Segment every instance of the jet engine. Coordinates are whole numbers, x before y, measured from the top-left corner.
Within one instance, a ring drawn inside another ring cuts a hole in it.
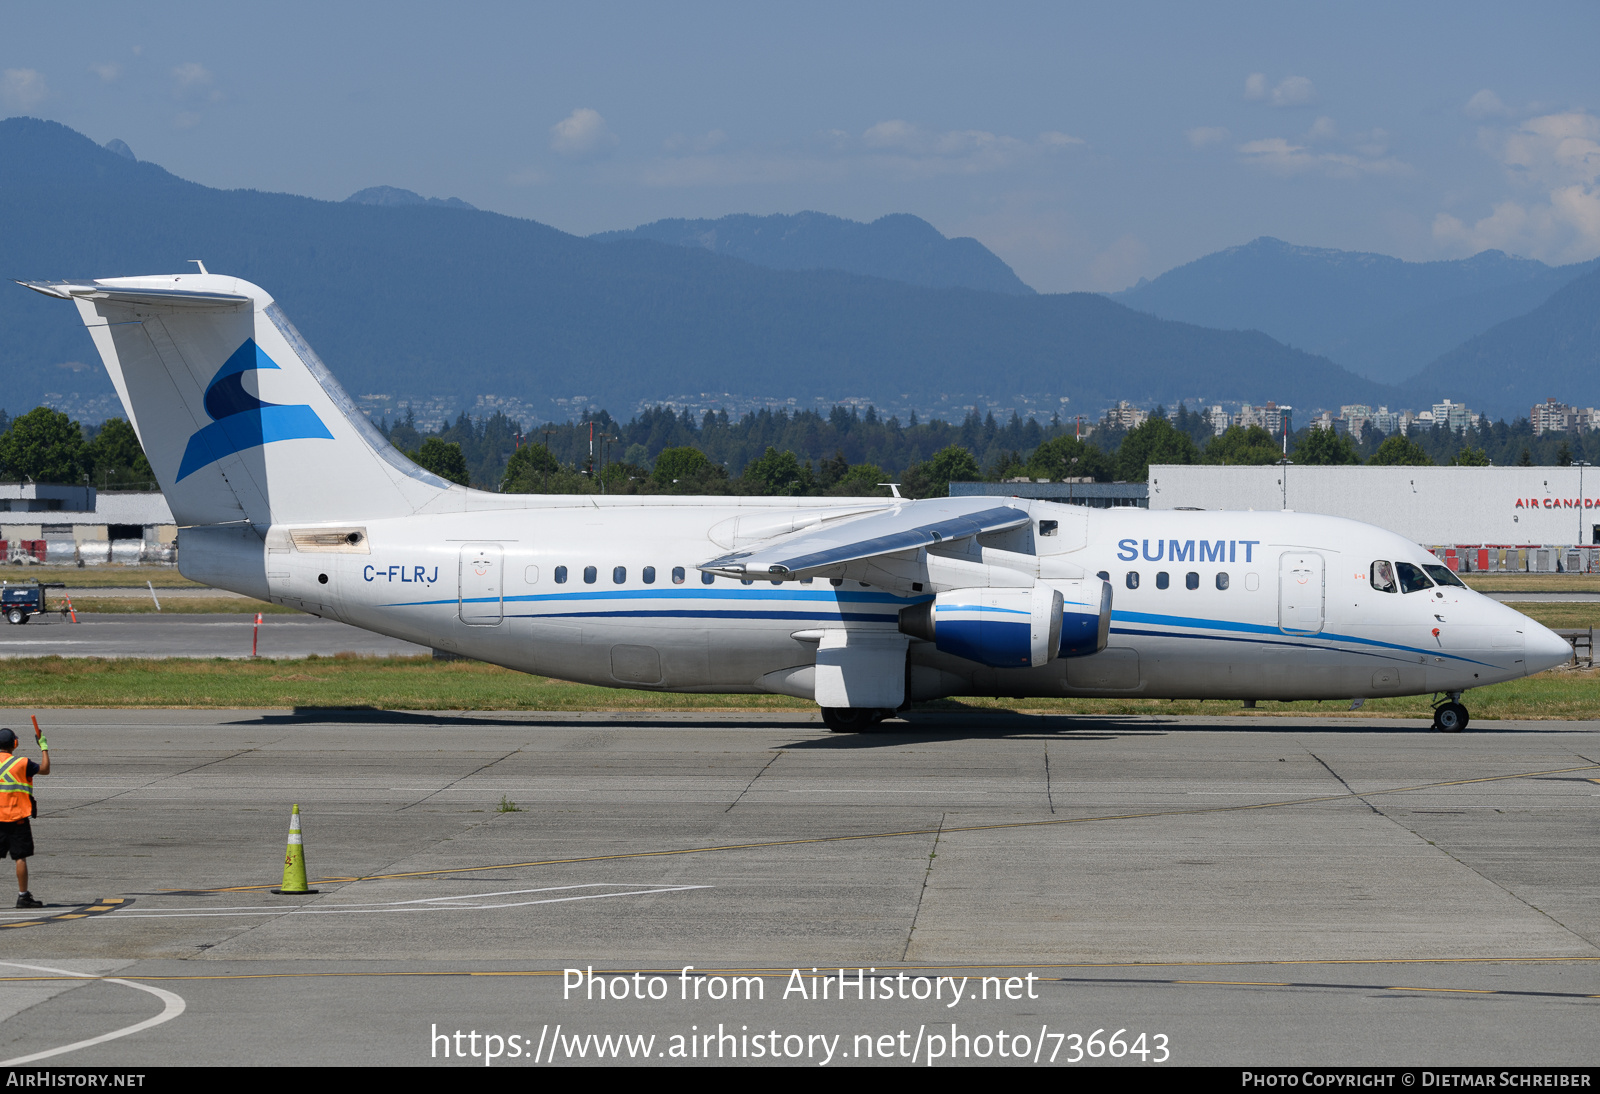
[[[1098,652],[1106,646],[1110,618],[1111,586],[1100,581],[1054,583],[1062,588],[1042,584],[1029,589],[983,588],[941,592],[928,601],[901,610],[899,630],[904,633],[933,643],[939,651],[996,668],[1040,667],[1057,657],[1087,656]]]

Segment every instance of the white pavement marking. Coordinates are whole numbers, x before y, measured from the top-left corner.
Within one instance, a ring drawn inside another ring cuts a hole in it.
[[[617,883],[585,883],[575,885],[373,903],[351,905],[335,908],[321,908],[305,905],[282,908],[263,907],[249,908],[231,907],[204,909],[160,909],[139,913],[124,913],[117,918],[185,918],[341,914],[369,914],[461,910],[488,910],[639,895],[679,892],[715,887],[707,885],[662,886],[621,891],[488,904],[449,903],[498,897],[609,887]]]
[[[164,1005],[161,1013],[154,1017],[108,1033],[44,1051],[1,1061],[0,1066],[14,1066],[52,1057],[116,1039],[162,1024],[181,1015],[186,1009],[186,1001],[176,993],[119,978],[104,978],[91,974],[56,968],[1,961],[0,965],[27,970],[90,980],[99,980],[132,988],[152,994],[162,1000]]]

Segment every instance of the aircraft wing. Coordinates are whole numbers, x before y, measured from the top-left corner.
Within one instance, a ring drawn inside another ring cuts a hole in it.
[[[880,556],[921,549],[985,533],[1002,531],[1026,525],[1031,519],[1026,511],[1006,505],[996,505],[996,498],[975,497],[914,501],[860,518],[780,537],[768,544],[726,554],[699,565],[700,570],[740,579],[754,578],[777,579],[805,577],[822,570]]]

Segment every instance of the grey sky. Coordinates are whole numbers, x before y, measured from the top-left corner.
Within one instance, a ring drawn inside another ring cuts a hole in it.
[[[663,218],[816,210],[866,221],[889,212],[915,212],[949,235],[975,235],[1040,290],[1112,289],[1257,235],[1420,260],[1459,257],[1491,246],[1557,263],[1600,255],[1600,81],[1593,75],[1600,5],[1310,4],[1153,5],[941,4],[226,5],[204,4],[0,7],[0,113],[49,117],[206,185],[286,191],[335,200],[380,183],[448,197],[584,234]]]

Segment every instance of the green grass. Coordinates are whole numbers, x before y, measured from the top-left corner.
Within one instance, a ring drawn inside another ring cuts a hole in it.
[[[0,564],[0,578],[10,583],[61,582],[72,588],[97,588],[145,586],[147,581],[157,588],[206,588],[203,584],[184,578],[175,566],[144,566],[102,565],[82,567],[10,564]]]
[[[248,598],[234,597],[170,597],[161,600],[160,613],[166,614],[300,614],[297,609]],[[113,614],[155,614],[158,610],[148,594],[143,597],[105,597],[85,596],[73,597],[73,607],[80,613]],[[58,596],[51,596],[48,601],[52,610],[64,601]]]
[[[1458,574],[1464,583],[1477,591],[1506,593],[1527,592],[1600,592],[1600,573],[1567,573],[1545,574],[1477,572]]]
[[[302,708],[415,710],[772,711],[815,712],[814,704],[785,696],[677,694],[602,688],[527,675],[473,661],[436,662],[427,657],[373,658],[345,655],[292,661],[19,658],[0,660],[0,683],[10,708],[134,708],[217,709]],[[1059,714],[1112,715],[1200,715],[1278,717],[1285,715],[1349,715],[1347,702],[1266,703],[1248,712],[1236,701],[1173,701],[1132,698],[1086,699],[963,699],[929,703],[924,710],[1012,710]],[[1527,679],[1473,690],[1466,701],[1475,719],[1590,719],[1600,713],[1600,671],[1558,670]],[[1357,717],[1428,717],[1430,697],[1369,699]]]
[[[1527,603],[1507,602],[1508,606],[1553,629],[1600,628],[1600,603],[1562,603],[1540,602]]]

